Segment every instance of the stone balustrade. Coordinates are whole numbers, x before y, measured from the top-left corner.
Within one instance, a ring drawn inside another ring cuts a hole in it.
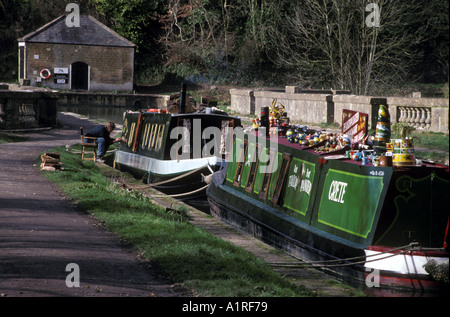
[[[379,105],[383,104],[388,106],[392,123],[405,123],[419,130],[448,133],[449,107],[449,100],[444,98],[425,98],[383,97],[351,95],[348,91],[320,90],[302,90],[289,85],[285,90],[271,90],[231,89],[231,110],[243,114],[252,114],[259,115],[261,107],[269,106],[274,99],[283,104],[291,120],[309,124],[334,123],[342,124],[342,113],[344,108],[369,114],[369,128],[375,129]]]
[[[52,127],[57,125],[57,115],[56,104],[57,96],[54,92],[43,90],[25,90],[21,91],[15,90],[10,90],[8,85],[2,85],[2,89],[0,89],[0,130],[9,130]]]
[[[401,123],[405,123],[419,130],[448,133],[449,131],[448,127],[449,115],[449,100],[444,98],[409,98],[389,97],[387,100],[391,114],[391,121]]]
[[[148,94],[137,94],[94,92],[62,92],[49,89],[0,83],[0,130],[35,128],[56,126],[57,109],[72,106],[83,108],[100,108],[104,109],[111,108],[141,109],[152,108],[166,109],[170,96],[166,95]]]
[[[417,129],[421,129],[428,130],[431,128],[431,107],[421,108],[423,107],[408,107],[398,107],[397,110],[400,114],[397,121],[400,123],[405,123]]]

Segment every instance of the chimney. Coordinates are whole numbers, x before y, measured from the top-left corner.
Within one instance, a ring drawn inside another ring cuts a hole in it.
[[[184,114],[186,111],[186,84],[184,83],[182,84],[181,85],[180,102],[179,108],[179,112],[180,114]]]

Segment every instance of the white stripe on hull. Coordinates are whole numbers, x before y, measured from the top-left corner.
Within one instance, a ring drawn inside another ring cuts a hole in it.
[[[116,163],[123,164],[147,172],[151,172],[152,174],[165,175],[167,176],[172,174],[175,175],[185,173],[208,165],[213,166],[220,163],[223,159],[216,157],[212,157],[184,160],[160,160],[141,155],[116,150]]]
[[[402,274],[423,274],[428,275],[423,266],[430,260],[434,260],[438,263],[447,262],[448,264],[449,259],[444,257],[433,257],[418,255],[402,254],[386,253],[382,253],[377,251],[369,250],[365,250],[366,256],[371,256],[366,259],[371,262],[368,262],[365,265],[366,268],[376,269],[386,271]]]

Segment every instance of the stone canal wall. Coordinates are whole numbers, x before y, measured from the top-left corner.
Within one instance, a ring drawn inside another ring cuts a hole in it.
[[[166,109],[170,96],[166,95],[150,94],[140,94],[88,92],[65,92],[42,88],[0,83],[0,130],[52,127],[57,125],[57,110],[64,107],[93,108],[108,110],[109,108],[146,109],[151,108]]]
[[[132,109],[136,109],[140,108],[144,109],[151,108],[165,109],[167,106],[167,102],[169,99],[169,95],[149,94],[105,93],[99,92],[58,92],[59,97],[57,104],[60,106],[87,106],[110,107],[126,107]]]
[[[8,85],[0,84],[0,130],[40,128],[45,127],[52,127],[56,125],[57,112],[56,105],[58,94],[51,91],[43,90],[30,90],[26,89],[18,91],[16,90],[9,90]]]
[[[379,104],[388,105],[392,124],[397,122],[408,124],[416,128],[428,131],[448,133],[449,109],[449,100],[444,98],[408,98],[365,96],[352,95],[347,91],[325,90],[303,90],[293,86],[287,86],[285,90],[231,89],[231,110],[243,114],[259,114],[262,107],[271,105],[274,99],[283,104],[290,120],[313,124],[334,123],[342,124],[342,113],[344,108],[369,114],[369,128],[375,128]]]
[[[343,109],[358,111],[369,114],[369,128],[375,128],[379,104],[388,105],[392,123],[405,123],[419,129],[427,131],[449,133],[448,123],[449,119],[449,100],[442,98],[409,98],[362,96],[352,95],[347,91],[325,90],[303,90],[293,86],[287,86],[285,90],[239,89],[231,89],[231,110],[241,114],[260,114],[261,107],[270,106],[275,99],[285,106],[285,110],[291,120],[310,124],[335,123],[341,124]],[[166,109],[169,95],[150,94],[113,93],[91,92],[68,92],[0,83],[0,129],[10,129],[44,127],[56,125],[56,118],[57,108],[66,106],[89,107],[116,107],[134,109],[142,109],[151,108]]]

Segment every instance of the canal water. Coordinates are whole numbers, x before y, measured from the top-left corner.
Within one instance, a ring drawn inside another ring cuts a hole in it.
[[[70,112],[78,114],[86,117],[91,120],[102,119],[114,122],[121,125],[123,124],[124,112],[130,109],[126,107],[108,107],[90,106],[58,106],[57,111],[60,112]]]

